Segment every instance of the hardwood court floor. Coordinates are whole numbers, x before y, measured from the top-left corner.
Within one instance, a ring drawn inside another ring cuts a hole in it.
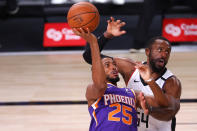
[[[81,51],[76,53],[56,54],[40,54],[8,55],[0,55],[0,102],[9,102],[32,101],[54,101],[77,100],[85,100],[85,89],[87,84],[91,82],[91,77],[90,66],[84,62],[81,56]],[[73,131],[77,130],[84,131],[88,130],[90,118],[87,109],[87,105],[53,105],[49,106],[43,105],[38,106],[0,106],[0,129],[3,131],[17,130],[15,131],[58,131],[69,130]],[[182,94],[181,98],[188,99],[197,98],[197,91],[196,87],[197,81],[197,62],[196,60],[197,52],[173,52],[170,59],[167,67],[182,81]],[[177,131],[186,131],[184,130],[193,131],[197,129],[197,120],[195,119],[197,116],[197,103],[181,103],[181,109],[177,116]],[[145,60],[144,53],[133,54],[122,52],[106,52],[108,55],[131,58],[135,60]],[[120,86],[125,86],[121,78]]]

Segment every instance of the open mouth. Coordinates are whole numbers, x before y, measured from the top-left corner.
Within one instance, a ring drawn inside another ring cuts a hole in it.
[[[112,73],[114,76],[118,76],[118,71],[112,71]]]
[[[157,61],[158,65],[163,66],[164,66],[165,62],[165,60],[163,59],[158,59]]]

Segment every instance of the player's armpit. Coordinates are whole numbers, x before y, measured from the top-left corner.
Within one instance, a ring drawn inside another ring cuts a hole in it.
[[[96,88],[94,84],[90,84],[87,86],[86,93],[86,98],[88,102],[88,106],[91,106],[96,100],[102,96],[103,96],[104,93],[106,88],[102,88],[104,89],[100,88],[100,89]]]
[[[126,84],[127,84],[132,74],[135,70],[135,62],[132,60],[128,58],[121,58],[117,57],[113,59],[115,60],[113,61],[115,61],[118,68],[119,73],[121,74]]]

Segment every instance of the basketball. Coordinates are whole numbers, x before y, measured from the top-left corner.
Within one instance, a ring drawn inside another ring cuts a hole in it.
[[[83,29],[89,28],[90,32],[92,32],[96,29],[99,24],[100,20],[100,16],[98,11],[96,7],[92,4],[88,2],[79,2],[71,6],[69,10],[67,15],[67,19],[68,23],[71,28],[85,28]]]

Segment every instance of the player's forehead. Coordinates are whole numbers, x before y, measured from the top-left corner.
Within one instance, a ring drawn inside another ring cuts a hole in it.
[[[152,45],[152,49],[156,49],[154,48],[158,49],[156,48],[162,48],[171,49],[171,46],[169,42],[165,40],[159,39],[158,39],[154,41]]]
[[[114,62],[112,58],[107,57],[102,59],[103,64],[109,63],[113,63]]]

